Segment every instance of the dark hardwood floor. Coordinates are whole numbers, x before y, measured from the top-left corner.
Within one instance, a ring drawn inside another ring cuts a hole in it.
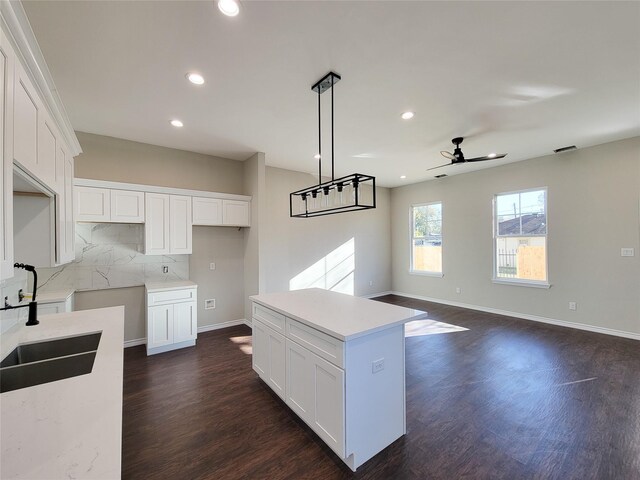
[[[350,478],[375,479],[595,479],[640,480],[640,342],[394,296],[384,296],[379,300],[428,311],[430,318],[468,330],[406,338],[407,434],[352,473],[258,378],[251,368],[251,330],[243,325],[198,335],[198,347],[147,357],[143,346],[125,350],[122,474],[124,479],[333,479]]]

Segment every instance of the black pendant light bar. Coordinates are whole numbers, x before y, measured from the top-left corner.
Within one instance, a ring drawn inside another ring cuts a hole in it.
[[[318,135],[319,139],[318,152],[318,184],[290,193],[290,217],[305,218],[376,208],[376,200],[375,177],[367,175],[356,173],[335,179],[334,131],[334,102],[333,87],[342,78],[334,72],[330,72],[312,86],[312,90],[318,94]],[[321,104],[320,95],[327,90],[331,90],[331,180],[322,183],[321,123]]]

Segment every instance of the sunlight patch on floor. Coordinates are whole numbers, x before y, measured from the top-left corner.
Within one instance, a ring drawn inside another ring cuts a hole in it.
[[[238,336],[236,337],[230,337],[230,339],[233,343],[237,344],[240,350],[244,353],[248,355],[252,354],[252,336]]]
[[[449,333],[469,330],[466,328],[432,320],[417,320],[405,324],[405,337],[412,337],[436,334]]]

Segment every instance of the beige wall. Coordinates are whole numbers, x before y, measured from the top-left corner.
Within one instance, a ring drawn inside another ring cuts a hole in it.
[[[264,198],[265,194],[265,153],[258,152],[244,162],[244,194],[252,196],[251,211],[251,227],[244,229],[244,318],[250,321],[252,316],[250,296],[264,291],[265,270],[263,266],[264,257],[261,253],[261,239],[264,238],[262,232],[266,219],[266,210]]]
[[[209,191],[238,194],[243,192],[243,162],[125,140],[80,132],[75,132],[84,152],[75,161],[75,177],[84,178]]]
[[[315,264],[330,256],[341,246],[353,239],[355,259],[354,284],[354,294],[361,296],[389,290],[391,285],[390,246],[390,194],[387,188],[377,188],[377,209],[305,219],[289,218],[289,193],[317,182],[313,175],[270,167],[266,168],[266,199],[267,217],[261,232],[261,244],[263,248],[261,256],[264,260],[266,292],[289,290],[291,279],[306,271]]]
[[[394,291],[449,301],[572,322],[640,334],[640,137],[625,140],[558,155],[548,156],[484,170],[392,189],[391,196],[392,264],[392,287]],[[548,248],[550,289],[492,284],[492,200],[495,193],[548,186]],[[409,218],[410,204],[443,201],[443,279],[409,274]],[[635,257],[625,258],[620,256],[620,247],[635,247]],[[569,301],[577,302],[577,311],[568,311]],[[461,294],[456,294],[456,287],[461,287]]]
[[[83,150],[83,154],[75,160],[75,177],[240,194],[244,193],[244,179],[243,162],[231,160],[109,137],[76,132]],[[243,232],[231,227],[193,227],[193,254],[189,256],[190,279],[198,284],[198,325],[203,326],[243,319],[244,269]],[[82,292],[78,294],[78,309],[86,309],[125,304],[125,340],[145,338],[144,287],[133,287],[95,292]],[[216,309],[204,310],[204,301],[208,298],[216,298]],[[216,262],[216,271],[208,270],[211,262]]]
[[[145,337],[145,325],[144,321],[145,315],[145,290],[143,286],[135,287],[110,289],[104,290],[75,292],[74,301],[74,310],[84,310],[107,307],[122,305],[125,307],[125,320],[124,335],[125,341],[128,340],[140,339]]]

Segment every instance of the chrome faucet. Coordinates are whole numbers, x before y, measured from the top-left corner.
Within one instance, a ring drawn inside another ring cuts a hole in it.
[[[37,274],[34,266],[21,263],[15,263],[13,268],[20,268],[32,272],[34,277],[33,288],[33,295],[31,301],[26,305],[21,305],[13,306],[9,304],[6,296],[4,307],[0,309],[0,311],[27,307],[29,308],[28,315],[28,320],[25,326],[34,326],[39,324],[37,317],[37,304],[36,300],[37,286]]]

